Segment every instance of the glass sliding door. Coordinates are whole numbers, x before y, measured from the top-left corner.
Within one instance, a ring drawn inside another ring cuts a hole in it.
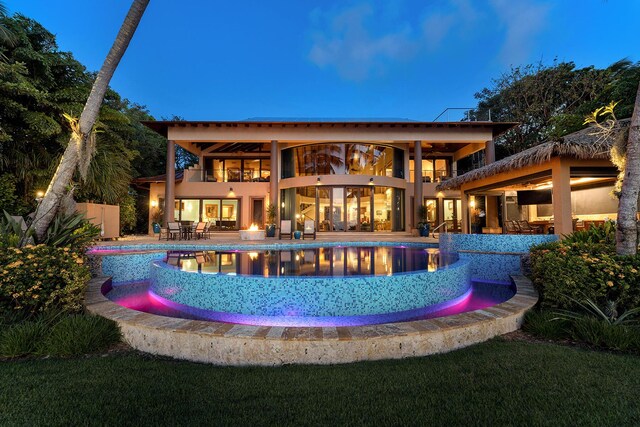
[[[333,231],[346,231],[344,214],[345,200],[345,192],[344,188],[332,188],[332,223]]]
[[[443,205],[444,219],[447,224],[447,230],[450,232],[461,232],[461,216],[462,212],[460,199],[444,199],[444,207]]]
[[[315,225],[318,227],[318,231],[332,231],[331,198],[331,188],[323,187],[319,187],[317,190],[318,219],[319,217],[318,223]]]
[[[391,231],[391,221],[392,189],[385,187],[374,187],[374,197],[373,220],[373,229],[376,231]]]

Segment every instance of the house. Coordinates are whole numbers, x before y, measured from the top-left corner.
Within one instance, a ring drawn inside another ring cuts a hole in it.
[[[150,187],[150,220],[162,210],[166,221],[210,221],[217,231],[235,230],[253,223],[264,226],[266,206],[271,203],[277,206],[278,219],[292,219],[300,228],[306,218],[315,221],[318,232],[408,232],[417,225],[415,200],[421,200],[428,207],[428,220],[433,227],[446,221],[451,232],[461,228],[462,206],[458,190],[436,190],[437,184],[457,176],[461,164],[482,153],[487,164],[494,160],[494,138],[512,127],[516,123],[478,122],[423,122],[406,120],[268,119],[250,119],[238,121],[150,121],[143,124],[167,138],[167,173],[163,176],[143,178],[137,181]],[[174,169],[176,144],[198,156],[198,164],[178,173]]]
[[[617,199],[612,195],[618,171],[610,159],[611,147],[621,138],[626,141],[629,119],[620,120],[609,136],[605,137],[592,128],[587,128],[571,134],[557,140],[548,141],[514,155],[440,183],[436,190],[446,192],[457,189],[463,212],[461,219],[463,232],[505,232],[509,222],[515,220],[526,220],[540,231],[564,235],[617,217]]]

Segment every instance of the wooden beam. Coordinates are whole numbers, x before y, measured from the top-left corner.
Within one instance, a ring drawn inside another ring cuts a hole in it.
[[[457,161],[472,154],[482,150],[485,148],[485,143],[473,143],[468,145],[454,152],[454,161]]]

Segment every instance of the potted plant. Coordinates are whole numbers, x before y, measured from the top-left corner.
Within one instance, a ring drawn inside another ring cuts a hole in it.
[[[428,237],[430,229],[430,225],[427,220],[428,212],[428,208],[424,205],[420,205],[417,209],[417,215],[420,221],[418,222],[417,227],[420,237]]]
[[[161,224],[163,216],[163,212],[161,208],[157,207],[159,208],[154,208],[151,216],[153,232],[156,234],[160,233],[161,229]]]
[[[266,228],[266,237],[275,237],[276,233],[276,223],[275,225],[276,217],[276,206],[273,204],[268,204],[266,208],[267,223]]]

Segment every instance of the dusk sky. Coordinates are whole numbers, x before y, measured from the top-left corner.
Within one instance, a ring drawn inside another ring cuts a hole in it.
[[[602,68],[623,57],[639,61],[637,24],[640,13],[640,0],[571,0],[555,1],[525,0],[417,0],[378,1],[282,0],[258,1],[152,0],[137,32],[111,83],[122,96],[146,106],[156,118],[178,115],[190,120],[229,120],[253,117],[312,117],[407,118],[431,121],[446,107],[474,107],[474,95],[512,65],[559,60],[573,61],[580,67],[592,65]],[[21,13],[36,20],[56,35],[61,50],[69,51],[90,70],[99,70],[130,5],[130,0],[89,1],[85,0],[6,0],[10,13]]]

